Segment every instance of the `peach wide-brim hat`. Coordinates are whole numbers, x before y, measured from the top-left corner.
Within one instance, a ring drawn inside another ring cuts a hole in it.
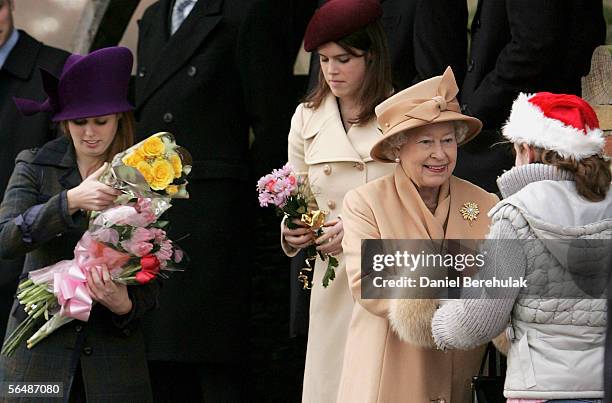
[[[396,162],[389,155],[389,139],[401,133],[432,124],[444,122],[463,122],[467,130],[462,136],[458,136],[458,146],[463,145],[476,136],[482,128],[482,122],[476,118],[464,115],[460,111],[460,107],[456,97],[459,91],[452,69],[448,66],[443,75],[428,79],[414,85],[392,96],[377,106],[375,111],[383,136],[372,148],[370,154],[373,159],[382,162]]]

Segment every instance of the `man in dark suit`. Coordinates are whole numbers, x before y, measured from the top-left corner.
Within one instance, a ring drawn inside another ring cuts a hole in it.
[[[266,1],[238,0],[200,0],[187,5],[181,0],[160,0],[147,9],[139,23],[138,62],[135,84],[137,135],[139,140],[159,131],[169,131],[175,135],[178,143],[190,150],[194,161],[189,184],[190,200],[176,202],[169,214],[174,238],[190,234],[181,244],[190,257],[190,267],[164,283],[160,297],[160,309],[147,317],[145,328],[154,394],[157,401],[197,401],[203,397],[205,401],[249,401],[244,392],[248,374],[249,298],[253,237],[253,209],[256,199],[254,185],[257,175],[286,162],[286,139],[294,106],[289,89],[292,71],[283,41],[291,39],[272,34],[279,21],[270,20]],[[253,129],[254,141],[249,148],[249,128]]]
[[[442,74],[447,67],[451,66],[459,86],[465,74],[465,61],[467,57],[467,17],[468,13],[466,1],[448,0],[381,0],[383,15],[381,21],[387,37],[392,65],[394,90],[399,91],[423,80]],[[313,52],[311,61],[310,88],[316,83],[319,69],[318,55]],[[324,4],[325,0],[320,0],[319,5]]]
[[[581,77],[588,74],[593,49],[604,42],[606,29],[601,0],[575,0],[569,1],[547,0],[480,0],[471,26],[472,36],[470,57],[465,80],[459,95],[464,113],[474,116],[483,121],[484,131],[472,141],[459,149],[455,174],[473,182],[489,191],[498,191],[495,182],[498,175],[513,165],[513,158],[505,146],[490,147],[500,140],[499,131],[509,114],[512,103],[520,91],[531,93],[543,91],[581,95]]]
[[[15,164],[15,159],[20,150],[39,146],[55,137],[55,128],[51,126],[49,114],[41,114],[26,119],[20,114],[12,100],[13,96],[23,98],[43,100],[47,97],[43,91],[41,75],[38,70],[42,68],[58,76],[69,53],[44,45],[23,31],[15,29],[13,21],[14,0],[0,0],[0,106],[0,186],[0,197],[2,197]],[[0,335],[4,336],[7,321],[17,283],[17,279],[22,269],[23,259],[12,261],[0,260]]]

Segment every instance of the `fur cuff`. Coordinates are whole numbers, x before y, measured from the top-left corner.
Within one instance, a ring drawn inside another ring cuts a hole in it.
[[[434,314],[439,304],[438,300],[426,299],[393,299],[390,304],[389,311],[389,320],[392,328],[397,334],[402,341],[419,346],[424,347],[435,348],[435,343],[432,336],[431,323]]]
[[[492,340],[494,345],[500,353],[507,356],[510,346],[511,343],[506,334],[506,331],[504,331],[501,333]]]

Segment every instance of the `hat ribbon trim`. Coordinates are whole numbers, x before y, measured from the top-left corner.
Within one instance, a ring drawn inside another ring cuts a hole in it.
[[[443,75],[436,91],[437,95],[429,99],[408,99],[401,101],[387,109],[379,118],[381,125],[384,134],[393,128],[402,123],[412,119],[418,119],[428,122],[432,122],[440,116],[441,112],[450,111],[460,113],[460,107],[456,97],[459,91],[451,70],[447,69]]]

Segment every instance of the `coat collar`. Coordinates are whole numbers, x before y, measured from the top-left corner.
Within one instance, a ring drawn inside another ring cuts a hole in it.
[[[22,80],[26,80],[30,78],[34,71],[36,66],[36,60],[42,46],[42,43],[36,40],[26,33],[26,32],[19,30],[19,38],[15,46],[7,58],[2,69]]]
[[[64,135],[47,143],[39,149],[32,163],[37,165],[48,166],[66,169],[65,173],[59,178],[59,182],[65,189],[69,189],[78,185],[82,180],[77,165],[75,151],[71,141]]]
[[[434,214],[429,210],[422,199],[415,184],[402,168],[401,164],[397,164],[394,175],[396,190],[401,202],[404,207],[406,212],[413,217],[412,222],[416,224],[412,231],[418,232],[418,235],[423,239],[444,239],[446,223],[449,213],[450,200],[449,181],[446,181],[441,187],[438,196],[438,204]]]
[[[305,157],[306,163],[313,164],[338,161],[357,162],[367,162],[373,160],[369,156],[362,158],[353,145],[349,137],[357,139],[371,145],[375,144],[382,136],[374,119],[363,125],[354,125],[350,128],[348,133],[345,132],[335,96],[329,94],[318,108],[314,111],[313,115],[305,127],[303,133],[304,140],[316,136],[312,145],[307,151]]]
[[[490,220],[486,213],[497,203],[497,198],[478,187],[466,181],[452,176],[441,187],[438,197],[438,205],[433,215],[421,198],[415,185],[398,163],[394,175],[396,190],[403,207],[410,218],[411,226],[409,232],[418,238],[427,239],[481,239],[487,234]],[[475,203],[480,211],[475,221],[470,222],[462,217],[461,210],[466,203]]]
[[[192,10],[174,35],[169,36],[169,16],[172,6],[172,0],[162,0],[156,14],[144,29],[144,36],[155,36],[148,42],[157,46],[163,46],[157,57],[149,62],[151,66],[151,71],[144,85],[144,89],[137,108],[144,104],[154,92],[191,58],[204,40],[222,19],[221,15],[223,0],[209,0],[196,2]],[[155,49],[149,50],[156,53]]]
[[[497,184],[504,199],[516,193],[529,184],[532,183],[545,180],[562,181],[570,181],[574,180],[574,175],[569,171],[560,169],[549,164],[533,163],[514,167],[500,176],[497,180]]]

